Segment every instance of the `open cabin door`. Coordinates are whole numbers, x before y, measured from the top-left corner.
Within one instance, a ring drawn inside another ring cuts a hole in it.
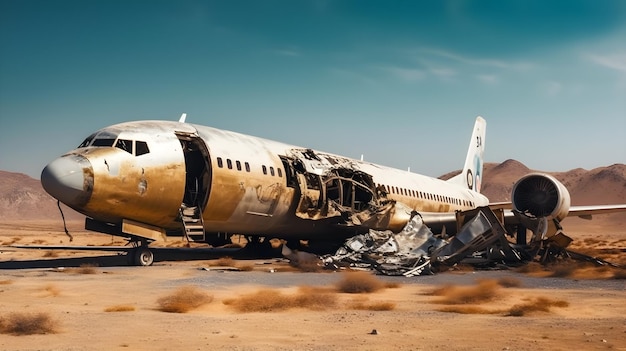
[[[184,233],[188,240],[193,241],[205,241],[205,236],[204,227],[202,214],[207,202],[209,196],[211,183],[211,165],[209,151],[204,142],[198,135],[189,133],[179,132],[175,132],[180,142],[184,156],[186,173],[185,186],[185,191],[180,210],[180,215],[183,225]]]

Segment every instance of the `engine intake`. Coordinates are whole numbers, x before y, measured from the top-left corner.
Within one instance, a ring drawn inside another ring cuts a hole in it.
[[[549,217],[561,220],[567,216],[570,206],[570,194],[563,184],[550,175],[538,173],[533,173],[525,176],[518,180],[513,187],[512,192],[512,201],[514,209],[526,214],[536,217]]]

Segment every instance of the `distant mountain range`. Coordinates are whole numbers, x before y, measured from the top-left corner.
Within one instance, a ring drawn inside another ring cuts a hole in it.
[[[57,205],[57,201],[45,192],[39,180],[32,178],[26,174],[0,171],[0,220],[45,220],[43,219],[61,220],[61,216]],[[61,204],[66,220],[82,220],[84,216]]]
[[[0,171],[0,220],[60,220],[60,215],[56,201],[44,191],[39,181],[24,174]],[[570,192],[573,205],[590,205],[626,203],[626,164],[615,164],[614,165],[587,170],[579,168],[564,172],[543,172],[553,175],[567,187]],[[510,201],[510,192],[515,181],[527,173],[534,172],[520,162],[513,160],[508,160],[499,164],[495,163],[485,163],[482,185],[482,192],[493,202]],[[82,220],[84,216],[62,205],[63,211],[67,220]],[[444,175],[440,179],[447,179],[461,172],[458,170]]]
[[[626,203],[626,164],[619,164],[587,170],[580,168],[573,169],[565,172],[547,172],[532,170],[516,160],[509,159],[501,163],[486,163],[484,166],[482,187],[481,192],[493,202],[510,201],[512,187],[517,180],[528,173],[539,172],[552,175],[561,182],[567,188],[571,195],[572,205],[593,205]],[[439,179],[448,179],[462,171],[458,170],[443,175]]]

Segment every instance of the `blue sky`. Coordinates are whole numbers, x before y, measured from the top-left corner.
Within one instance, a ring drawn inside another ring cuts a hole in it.
[[[357,158],[364,154],[365,160],[435,176],[462,167],[475,115],[487,118],[486,162],[501,162],[512,157],[535,169],[558,172],[580,167],[589,169],[626,161],[626,1],[555,1],[533,0],[503,1],[363,1],[195,1],[64,1],[0,0],[0,170],[26,173],[38,179],[42,168],[51,160],[77,146],[90,133],[102,127],[129,120],[152,119],[177,120],[182,112],[188,113],[187,121],[269,138]]]

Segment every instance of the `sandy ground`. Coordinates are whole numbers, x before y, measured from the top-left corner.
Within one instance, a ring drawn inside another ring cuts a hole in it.
[[[246,267],[252,271],[225,271],[212,269],[217,260],[195,259],[190,261],[158,260],[153,267],[126,267],[124,258],[113,253],[14,249],[8,245],[69,245],[68,240],[58,223],[0,223],[0,320],[11,321],[15,313],[46,313],[52,320],[57,332],[43,335],[22,335],[0,334],[0,350],[196,350],[215,349],[238,350],[433,350],[626,350],[626,281],[622,279],[588,279],[607,276],[606,271],[589,269],[573,278],[544,277],[550,272],[517,273],[513,271],[449,272],[433,276],[411,278],[375,277],[394,286],[367,294],[337,293],[335,285],[345,277],[345,273],[298,273],[281,260],[233,260],[232,266]],[[286,296],[296,296],[301,286],[319,287],[336,299],[335,304],[314,309],[298,307],[276,312],[240,312],[225,303],[265,289],[271,289]],[[577,227],[567,232],[576,238],[580,248],[602,252],[614,260],[623,261],[626,247],[626,232],[592,224],[572,222]],[[441,302],[445,297],[431,294],[438,287],[450,292],[458,287],[474,287],[478,280],[518,282],[514,287],[491,286],[494,294],[490,301],[461,305],[471,313],[442,312],[448,308],[459,309],[459,305]],[[192,286],[213,297],[212,301],[186,313],[161,312],[158,300],[184,286]],[[70,228],[75,238],[71,245],[119,245],[124,243],[110,236],[89,234],[80,230],[81,224],[71,223]],[[541,296],[561,306],[550,307],[548,311],[530,312],[518,317],[510,316],[511,306],[530,304]],[[357,309],[357,301],[361,306],[392,305],[392,310]],[[74,268],[87,263],[98,266],[87,269]],[[110,308],[131,311],[106,312]]]

